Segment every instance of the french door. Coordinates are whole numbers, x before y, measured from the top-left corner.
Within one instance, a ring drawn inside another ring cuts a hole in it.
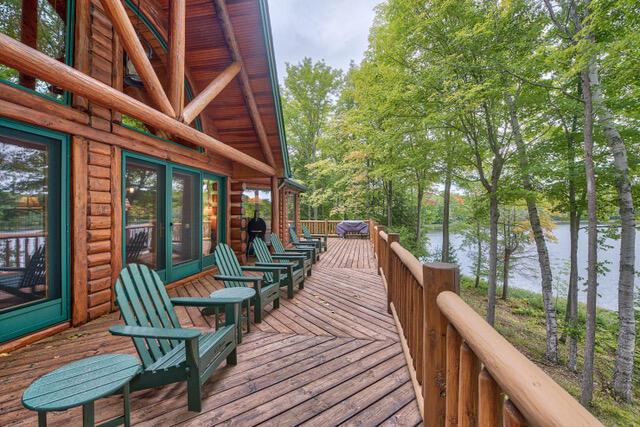
[[[63,321],[68,320],[68,225],[67,220],[68,204],[68,136],[59,133],[0,119],[0,343]]]
[[[123,256],[126,263],[142,263],[153,269],[168,283],[198,272],[212,264],[212,249],[223,236],[224,211],[218,211],[218,203],[221,192],[223,178],[180,165],[161,161],[140,155],[125,153],[123,163],[123,214],[124,218],[123,243]]]

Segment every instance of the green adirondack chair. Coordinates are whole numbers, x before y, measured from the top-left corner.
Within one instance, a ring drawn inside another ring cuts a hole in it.
[[[298,237],[296,231],[294,227],[290,226],[288,230],[290,238],[290,242],[297,250],[301,249],[312,248],[314,249],[314,255],[317,260],[320,260],[320,247],[318,242],[301,242]]]
[[[287,286],[287,298],[291,299],[294,295],[294,286],[297,285],[299,289],[303,289],[305,277],[304,256],[283,255],[271,254],[265,242],[260,238],[256,238],[253,242],[257,259],[256,266],[266,266],[275,267],[282,266],[286,268],[285,272],[281,274],[281,286]],[[265,273],[265,279],[270,280],[271,273]]]
[[[328,236],[325,234],[311,234],[309,230],[306,225],[302,225],[302,230],[304,239],[308,241],[319,241],[321,250],[325,252],[327,251],[328,241]]]
[[[311,270],[312,264],[316,263],[315,252],[315,248],[297,249],[289,249],[285,248],[281,241],[276,233],[271,233],[271,243],[275,253],[279,255],[295,255],[299,256],[301,255],[305,257],[305,267],[307,270],[307,275],[311,277]]]
[[[251,266],[241,266],[232,249],[227,244],[219,243],[214,252],[214,258],[220,274],[214,275],[214,279],[222,281],[226,288],[245,286],[250,282],[256,291],[256,296],[253,302],[254,308],[254,319],[256,323],[261,323],[265,306],[272,302],[274,309],[279,308],[280,298],[279,288],[282,280],[280,272],[283,267]],[[259,272],[263,273],[262,277],[258,276],[246,276],[243,272]],[[272,273],[270,277],[265,276],[268,273]]]
[[[109,331],[114,335],[132,337],[143,366],[143,371],[133,379],[130,385],[132,391],[151,388],[182,381],[187,381],[188,410],[201,412],[202,385],[213,373],[215,369],[226,359],[228,366],[237,364],[236,343],[236,325],[238,314],[238,303],[224,303],[211,298],[169,298],[163,282],[157,274],[144,265],[129,264],[121,272],[115,285],[116,301],[125,324],[110,327]],[[204,333],[197,329],[181,328],[173,306],[186,306],[212,308],[225,308],[225,325],[210,333]]]

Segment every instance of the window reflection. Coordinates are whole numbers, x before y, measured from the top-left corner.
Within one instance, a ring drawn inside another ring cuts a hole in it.
[[[189,173],[174,171],[172,179],[172,261],[174,265],[198,258],[197,249],[196,231],[197,232],[195,216],[197,212],[195,208],[197,199],[195,193],[197,188],[196,183],[196,175]]]
[[[132,160],[127,160],[125,192],[126,244],[125,250],[127,263],[137,263],[144,264],[155,270],[160,270],[164,268],[164,251],[161,243],[163,238],[161,186],[164,178],[163,170],[158,166]]]
[[[5,0],[0,3],[0,32],[20,41],[24,44],[64,63],[67,61],[66,52],[67,27],[66,23],[68,2],[64,0]],[[29,88],[43,94],[62,100],[64,93],[62,89],[6,66],[0,63],[0,79]]]
[[[23,304],[58,296],[58,289],[49,289],[47,277],[48,206],[49,186],[49,152],[47,144],[25,141],[15,135],[7,136],[0,127],[0,312]]]
[[[202,216],[203,220],[202,231],[202,246],[203,256],[213,254],[217,245],[220,241],[218,224],[219,218],[219,211],[218,213],[219,202],[218,198],[219,196],[218,181],[213,179],[205,179],[203,181],[203,211]]]

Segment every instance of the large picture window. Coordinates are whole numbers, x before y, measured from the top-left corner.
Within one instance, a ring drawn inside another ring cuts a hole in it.
[[[10,339],[66,319],[68,311],[67,303],[66,256],[66,218],[67,204],[66,200],[67,138],[63,135],[7,121],[0,120],[0,342]]]
[[[72,10],[74,2],[70,0],[5,0],[0,3],[0,32],[9,36],[61,62],[71,65],[73,16]],[[60,88],[4,65],[0,64],[0,80],[15,85],[19,86],[62,102],[67,101],[65,92]]]

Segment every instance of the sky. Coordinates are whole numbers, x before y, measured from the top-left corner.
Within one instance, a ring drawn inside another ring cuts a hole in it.
[[[359,64],[368,45],[368,34],[375,15],[374,7],[382,0],[269,0],[269,9],[279,81],[283,81],[286,68],[285,63],[296,64],[306,56],[310,57],[315,61],[323,59],[328,65],[346,70],[352,60]]]

